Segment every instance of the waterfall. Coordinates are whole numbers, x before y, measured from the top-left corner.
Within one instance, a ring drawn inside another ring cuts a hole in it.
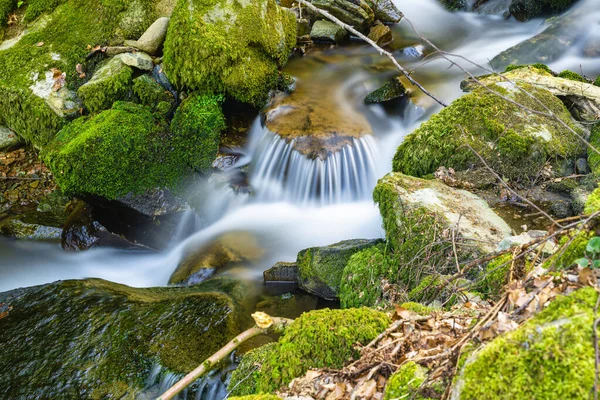
[[[250,168],[250,181],[258,201],[287,201],[301,205],[325,205],[371,199],[371,193],[377,178],[376,163],[378,152],[374,137],[368,135],[358,138],[352,138],[350,143],[333,153],[329,152],[325,158],[310,159],[294,148],[295,139],[288,141],[273,133],[265,127],[261,127],[261,137],[255,142],[253,150],[253,163]]]

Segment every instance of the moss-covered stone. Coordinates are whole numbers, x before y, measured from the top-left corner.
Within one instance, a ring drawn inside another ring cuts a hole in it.
[[[384,244],[381,244],[362,250],[352,255],[348,261],[342,275],[339,297],[343,308],[358,307],[362,306],[373,307],[378,305],[385,306],[384,301],[384,286],[392,282],[396,282],[398,273],[398,263],[386,248]]]
[[[242,1],[224,0],[193,1],[187,0],[179,0],[172,15],[164,47],[164,66],[169,79],[176,85],[194,90],[223,92],[237,100],[258,106],[262,106],[266,100],[269,90],[277,86],[279,75],[278,69],[286,62],[296,42],[296,22],[293,13],[278,6],[275,0]]]
[[[594,336],[593,327],[595,318],[594,311],[598,295],[594,288],[588,287],[577,291],[570,295],[557,298],[550,306],[516,330],[498,337],[478,351],[473,352],[459,371],[453,390],[452,398],[483,400],[487,399],[508,398],[517,400],[549,398],[572,399],[589,398],[593,391],[595,368]]]
[[[562,11],[569,7],[576,0],[515,0],[511,2],[509,9],[512,15],[518,20],[523,21],[527,21],[534,18],[546,15],[551,15]]]
[[[185,122],[186,126],[194,126],[197,130],[176,129],[171,133],[161,116],[156,116],[146,107],[130,103],[116,102],[112,109],[90,117],[82,117],[62,129],[52,143],[42,154],[46,163],[53,172],[60,187],[67,193],[83,195],[96,195],[111,199],[130,193],[138,194],[147,189],[158,187],[177,187],[178,183],[191,167],[198,167],[199,160],[194,159],[205,152],[205,141],[209,141],[207,147],[211,148],[223,125],[223,118],[217,98],[205,97],[197,106],[197,112],[193,119]]]
[[[126,100],[131,97],[132,81],[133,69],[122,62],[120,56],[115,56],[99,68],[90,80],[78,89],[78,95],[83,101],[85,105],[90,112],[95,112],[110,109],[115,101]]]
[[[270,393],[287,384],[293,379],[303,375],[309,368],[340,368],[359,354],[354,345],[359,342],[364,345],[372,340],[387,327],[391,320],[384,314],[367,308],[336,310],[323,309],[303,314],[288,327],[278,342],[253,351],[244,356],[239,368],[233,373],[229,387],[230,395],[246,395],[256,393]]]
[[[226,343],[239,332],[235,303],[229,296],[200,287],[187,289],[175,288],[160,288],[138,289],[96,279],[77,281],[66,281],[0,294],[0,302],[12,307],[10,313],[0,320],[0,377],[4,383],[0,389],[1,398],[31,398],[34,392],[36,398],[88,398],[93,399],[116,398],[132,399],[143,388],[155,362],[176,373],[187,373]]]
[[[563,78],[579,82],[582,82],[587,83],[587,80],[579,74],[569,70],[565,70],[561,72],[558,75],[559,78]]]
[[[366,34],[374,21],[374,12],[365,0],[311,0],[312,4],[321,9],[327,11],[345,23]]]
[[[399,76],[393,78],[388,81],[382,86],[376,90],[367,95],[364,100],[365,103],[368,104],[380,103],[393,100],[402,97],[406,96],[408,93],[406,89],[402,83]]]
[[[505,72],[509,72],[514,70],[519,69],[530,67],[536,69],[540,73],[546,72],[547,73],[553,75],[554,73],[547,65],[540,63],[534,63],[536,64],[513,65],[513,64],[506,66],[504,73]]]
[[[416,400],[426,400],[431,398],[429,397],[425,397],[419,394],[419,387],[426,381],[428,372],[426,368],[419,365],[412,361],[409,361],[403,365],[388,379],[383,400],[391,400],[408,398]]]
[[[582,145],[576,137],[555,120],[527,112],[483,88],[479,88],[460,98],[424,123],[416,130],[407,136],[405,140],[399,147],[393,161],[393,170],[415,176],[423,176],[435,172],[439,166],[451,167],[457,170],[464,169],[480,164],[480,160],[466,145],[470,146],[481,155],[493,169],[510,180],[525,180],[536,175],[547,161],[565,159],[576,157],[582,150]],[[563,103],[549,92],[525,83],[519,83],[518,86],[532,94],[574,130],[582,132],[575,124]],[[546,111],[526,94],[511,84],[501,82],[490,85],[492,89],[525,106],[538,111]]]
[[[571,267],[577,259],[584,257],[587,244],[590,238],[594,236],[592,232],[581,231],[570,233],[560,238],[559,243],[559,251],[553,256],[549,258],[544,262],[543,267],[547,269],[551,268],[560,270]],[[564,246],[568,244],[568,246],[563,249]]]
[[[210,169],[219,149],[219,139],[221,131],[226,127],[225,120],[220,104],[224,99],[220,96],[195,94],[186,99],[177,110],[171,124],[171,128],[174,138],[174,149],[182,159],[185,164],[197,171],[205,171]]]
[[[15,9],[17,4],[17,0],[0,0],[0,28],[6,26],[8,21],[8,17],[11,12]],[[1,37],[0,35],[0,39],[1,41]]]
[[[596,174],[600,173],[600,154],[593,150],[588,148],[588,164],[592,172],[592,173]],[[595,148],[600,151],[600,123],[597,123],[591,127],[591,133],[589,139],[589,143]]]
[[[156,110],[162,113],[166,111],[167,115],[171,111],[175,104],[175,99],[172,93],[165,88],[148,75],[143,75],[133,80],[133,92],[136,98],[141,104]],[[164,110],[159,110],[163,106],[161,103],[168,103]]]
[[[73,90],[83,82],[76,69],[76,64],[83,64],[90,77],[95,59],[85,59],[89,52],[88,45],[105,45],[119,43],[123,35],[137,32],[141,33],[154,19],[154,2],[150,0],[107,0],[40,0],[38,1],[27,1],[29,18],[37,20],[26,31],[24,36],[3,47],[0,51],[0,113],[3,117],[4,123],[21,137],[39,147],[45,146],[61,128],[65,121],[63,117],[56,114],[45,100],[34,93],[32,89],[39,76],[44,77],[49,70],[56,69],[65,72],[66,85]],[[125,18],[133,13],[141,17],[134,20]]]
[[[595,79],[594,84],[595,86],[599,86],[600,88],[600,76],[599,76]]]
[[[298,253],[297,259],[297,263],[299,270],[299,285],[304,290],[325,299],[334,300],[339,296],[344,270],[351,256],[360,251],[378,244],[381,240],[374,240],[356,239],[344,241],[324,247],[316,247],[303,250]]]
[[[600,211],[600,188],[597,188],[589,195],[586,201],[584,211],[585,214],[591,214],[595,212]]]
[[[441,2],[448,10],[453,11],[462,11],[466,10],[467,6],[467,1],[465,0],[440,0]]]

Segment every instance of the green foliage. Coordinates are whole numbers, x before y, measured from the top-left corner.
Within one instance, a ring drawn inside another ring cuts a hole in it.
[[[576,138],[556,121],[542,116],[529,114],[512,104],[482,88],[478,89],[454,101],[451,105],[432,117],[409,135],[399,147],[393,161],[393,171],[419,177],[435,172],[441,165],[459,170],[469,168],[480,163],[476,155],[464,145],[468,144],[476,151],[500,174],[512,180],[523,180],[535,176],[548,159],[555,160],[574,157],[580,153],[582,146]],[[560,100],[547,91],[523,83],[522,87],[539,99],[567,124],[577,130],[568,111]],[[541,111],[541,106],[519,90],[508,90],[493,84],[491,88],[528,107]]]
[[[478,291],[487,296],[495,296],[501,294],[504,286],[507,282],[511,266],[512,256],[511,254],[505,254],[494,259],[488,262],[483,273],[483,278],[477,287]]]
[[[8,21],[8,17],[11,12],[15,9],[17,5],[17,1],[15,0],[0,0],[0,28],[6,26]]]
[[[589,240],[593,235],[591,232],[579,232],[571,233],[562,237],[559,241],[559,248],[563,249],[563,246],[567,246],[564,250],[560,250],[546,261],[543,265],[544,268],[548,269],[553,266],[558,270],[571,267],[576,261],[585,255],[586,248]]]
[[[386,249],[384,244],[380,244],[353,254],[350,258],[343,271],[339,297],[343,308],[347,308],[364,306],[371,307],[378,305],[385,306],[383,296],[384,295],[383,286],[386,282],[395,282],[398,274],[398,265],[396,260],[390,254],[386,254]]]
[[[600,75],[595,79],[594,84],[595,86],[599,86],[600,88]]]
[[[547,65],[539,63],[538,63],[533,64],[515,65],[511,64],[506,67],[504,72],[509,72],[517,69],[524,68],[530,66],[535,68],[540,72],[546,72],[551,75],[555,74],[553,72]]]
[[[588,287],[576,291],[568,296],[561,296],[551,303],[548,307],[515,331],[500,336],[478,351],[468,357],[455,385],[455,391],[460,391],[459,398],[466,400],[482,400],[502,398],[518,400],[550,398],[571,399],[588,399],[593,392],[594,376],[594,309],[598,295],[594,288]]]
[[[174,138],[174,151],[179,154],[185,164],[198,171],[205,171],[210,168],[218,152],[220,132],[226,127],[225,120],[220,104],[223,100],[222,96],[203,94],[194,94],[187,98],[179,107],[171,123],[171,128]]]
[[[296,41],[296,22],[293,14],[278,6],[275,0],[260,0],[252,2],[234,2],[222,0],[209,0],[195,3],[193,8],[189,7],[187,0],[179,0],[172,15],[164,49],[164,63],[166,72],[172,82],[179,87],[186,87],[193,90],[222,92],[236,99],[259,107],[263,105],[270,89],[276,87],[279,80],[278,68],[286,62]]]
[[[335,310],[323,309],[303,314],[288,327],[277,343],[271,344],[265,349],[257,349],[245,355],[238,369],[233,373],[229,387],[232,395],[246,395],[256,393],[270,393],[287,384],[296,377],[301,376],[310,368],[340,368],[359,354],[355,348],[355,343],[367,344],[386,328],[391,321],[385,314],[367,308]]]
[[[591,237],[586,246],[585,253],[585,257],[577,259],[573,262],[584,268],[588,267],[595,268],[600,268],[600,258],[599,260],[600,252],[600,237],[595,236],[596,237]]]
[[[16,298],[0,296],[0,302],[9,302],[14,309],[7,317],[0,319],[0,339],[3,345],[0,351],[0,379],[11,384],[2,386],[3,399],[43,398],[48,399],[83,399],[132,398],[133,392],[143,389],[155,361],[172,372],[187,373],[220,348],[239,332],[235,312],[236,306],[232,299],[221,293],[207,293],[202,285],[191,288],[160,288],[138,289],[97,279],[65,281],[23,289]],[[23,374],[27,369],[35,370],[36,374]]]
[[[596,188],[588,197],[586,201],[584,212],[586,214],[592,214],[598,211],[600,211],[600,188]]]
[[[420,315],[428,315],[438,310],[437,308],[429,306],[424,305],[420,303],[414,302],[405,302],[399,306],[405,309],[416,313]]]
[[[564,70],[558,74],[558,77],[561,78],[569,79],[569,80],[587,83],[586,79],[584,78],[579,74],[569,70]]]
[[[133,70],[132,68],[122,63],[121,59],[118,56],[111,59],[98,69],[92,80],[79,88],[78,94],[90,112],[95,112],[110,109],[114,102],[121,100],[128,100],[131,96],[131,90]]]
[[[406,399],[423,400],[427,400],[431,397],[425,397],[419,394],[419,388],[427,379],[427,369],[412,361],[409,361],[401,366],[389,379],[387,382],[385,390],[384,400]]]
[[[21,137],[39,147],[45,146],[62,127],[63,121],[51,111],[44,101],[31,93],[32,76],[37,73],[41,77],[52,68],[56,68],[66,73],[67,85],[73,89],[84,82],[78,75],[75,66],[80,63],[87,67],[90,62],[86,61],[86,57],[89,52],[87,45],[108,45],[118,43],[124,34],[141,34],[155,19],[153,0],[68,0],[55,7],[52,13],[37,20],[30,28],[31,32],[25,36],[14,46],[1,52],[0,63],[0,114],[4,117],[6,125],[17,133]],[[57,3],[53,0],[39,1],[27,2],[31,10],[51,10]],[[139,23],[131,24],[124,29],[123,20],[135,10],[143,16]],[[92,76],[89,69],[88,76]]]
[[[33,21],[38,17],[44,13],[49,12],[55,9],[59,5],[67,1],[68,0],[27,0],[28,7],[24,16],[24,22],[29,22]]]

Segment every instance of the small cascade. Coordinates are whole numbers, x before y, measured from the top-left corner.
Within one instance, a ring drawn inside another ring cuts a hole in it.
[[[302,154],[294,148],[296,138],[288,141],[273,133],[266,128],[262,128],[262,136],[257,142],[253,152],[255,162],[251,165],[250,180],[258,201],[286,201],[302,205],[325,205],[369,199],[377,178],[376,163],[378,151],[374,138],[370,135],[352,139],[339,150],[328,154],[323,160],[319,157],[311,159]]]

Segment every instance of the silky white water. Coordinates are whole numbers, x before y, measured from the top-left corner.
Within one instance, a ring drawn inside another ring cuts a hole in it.
[[[377,179],[391,169],[391,159],[402,138],[440,107],[413,88],[414,99],[420,106],[388,114],[379,106],[364,106],[360,97],[377,87],[390,72],[368,67],[381,61],[380,56],[367,46],[354,46],[330,51],[326,55],[316,54],[291,61],[287,69],[292,75],[303,73],[298,85],[317,83],[325,91],[338,89],[342,95],[329,106],[347,113],[365,113],[375,132],[327,160],[308,160],[293,152],[291,144],[262,129],[259,124],[252,130],[257,139],[250,141],[240,164],[250,164],[249,182],[253,192],[239,194],[209,181],[200,184],[205,197],[202,209],[204,222],[192,236],[175,238],[167,250],[157,253],[135,252],[101,248],[78,253],[66,253],[56,244],[25,242],[0,239],[0,291],[65,279],[95,277],[139,287],[165,285],[184,254],[227,232],[246,231],[255,234],[266,250],[264,259],[255,266],[226,271],[237,276],[258,280],[263,271],[278,261],[293,261],[299,249],[330,244],[345,239],[382,237],[380,215],[370,196]],[[520,23],[495,16],[447,12],[434,0],[397,0],[397,5],[420,31],[445,50],[462,55],[480,64],[485,64],[500,52],[543,31],[546,27],[541,20]],[[423,64],[421,60],[398,54],[401,63],[414,71],[414,77],[444,101],[449,102],[461,95],[459,84],[466,74],[442,59]],[[577,5],[585,11],[586,31],[570,50],[549,64],[555,70],[570,69],[591,76],[600,75],[600,59],[582,57],[581,50],[587,37],[600,34],[600,0],[581,0]],[[396,28],[406,38],[415,37],[413,45],[420,43],[405,20]],[[463,65],[477,75],[482,71],[462,60]]]

